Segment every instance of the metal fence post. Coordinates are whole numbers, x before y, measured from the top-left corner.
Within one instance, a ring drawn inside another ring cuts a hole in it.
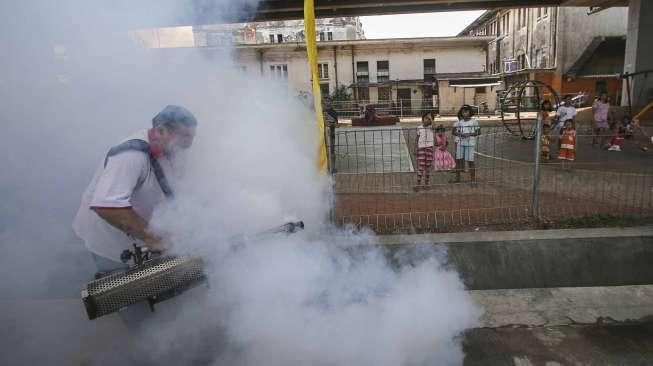
[[[400,118],[403,118],[403,99],[399,99],[400,103]]]
[[[536,220],[540,221],[540,187],[541,165],[541,152],[542,124],[541,115],[536,118],[536,133],[535,137],[536,141],[534,155],[535,153],[535,163],[533,173],[532,202],[532,215]]]
[[[329,149],[329,155],[328,153],[329,161],[329,171],[332,175],[336,172],[335,166],[336,162],[335,145],[336,141],[335,136],[335,130],[337,121],[332,124],[330,123],[328,126]]]

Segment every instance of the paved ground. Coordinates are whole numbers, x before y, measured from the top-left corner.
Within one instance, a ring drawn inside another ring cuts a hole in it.
[[[540,365],[648,365],[653,358],[653,323],[648,323],[646,318],[653,314],[652,302],[653,286],[626,287],[546,289],[470,292],[474,300],[485,307],[486,312],[479,327],[467,331],[461,338],[465,357],[463,365],[509,365],[513,366]],[[79,299],[59,299],[61,300],[0,301],[0,320],[4,326],[4,335],[0,341],[0,363],[4,365],[64,364],[69,365],[102,365],[117,364],[135,350],[148,354],[151,350],[149,338],[133,339],[116,315],[112,315],[92,322],[85,319]],[[209,360],[213,358],[202,354],[206,349],[198,341],[184,342],[183,349],[173,343],[164,346],[168,349],[171,365],[177,357],[180,363],[188,362],[188,358]],[[188,333],[188,339],[209,335],[206,330],[202,331]],[[208,338],[213,345],[220,343],[214,334]],[[196,365],[207,365],[211,363],[199,361]],[[165,342],[165,337],[160,336],[159,342]],[[65,343],[60,339],[75,339]],[[162,306],[161,312],[169,311]]]
[[[624,148],[621,152],[610,151],[592,145],[593,136],[586,132],[581,132],[578,138],[577,151],[577,160],[573,164],[574,168],[581,169],[608,170],[618,172],[653,172],[653,144],[648,143],[642,135],[634,139],[626,140]],[[529,141],[514,139],[499,139],[494,142],[498,145],[481,149],[485,154],[507,159],[525,162],[533,162],[534,141]],[[557,158],[557,141],[554,135],[551,163],[558,164]],[[648,147],[647,151],[642,150],[641,146]]]
[[[545,327],[515,327],[474,329],[466,333],[463,342],[465,357],[463,366],[546,366],[579,365],[595,366],[634,365],[650,365],[653,358],[653,323],[642,324],[606,326],[596,325],[584,325]]]
[[[347,127],[338,129],[335,144],[337,153],[336,158],[336,170],[341,173],[359,172],[370,173],[405,171],[410,172],[414,171],[405,138],[403,128],[399,126],[386,126],[382,127]]]

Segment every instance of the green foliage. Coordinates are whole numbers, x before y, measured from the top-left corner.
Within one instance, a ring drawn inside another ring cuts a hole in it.
[[[333,102],[334,101],[346,101],[350,100],[351,96],[348,91],[347,87],[343,85],[341,85],[336,88],[330,96]]]

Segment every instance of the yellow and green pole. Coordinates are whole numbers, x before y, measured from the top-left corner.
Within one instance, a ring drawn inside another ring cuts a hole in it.
[[[316,120],[318,125],[319,139],[317,155],[317,167],[321,172],[326,173],[328,168],[327,153],[325,139],[325,129],[321,99],[322,101],[319,79],[317,62],[318,58],[316,41],[315,22],[314,0],[304,0],[304,22],[308,62],[310,66],[314,103],[316,116]]]

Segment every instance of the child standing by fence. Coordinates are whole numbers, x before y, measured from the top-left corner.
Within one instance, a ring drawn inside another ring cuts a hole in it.
[[[594,101],[592,108],[594,124],[594,135],[592,141],[592,147],[597,145],[601,148],[605,148],[607,140],[609,136],[609,125],[608,121],[610,110],[610,106],[607,94],[605,93],[601,93],[600,97]]]
[[[612,137],[609,143],[608,151],[622,151],[624,144],[626,128],[624,125],[620,124],[614,123],[612,127]]]
[[[476,184],[475,154],[476,152],[476,140],[480,133],[480,127],[478,121],[472,118],[473,114],[473,110],[471,106],[467,105],[463,105],[459,111],[459,115],[462,119],[455,123],[452,134],[459,138],[456,150],[456,176],[452,183],[460,183],[460,176],[465,167],[465,161],[469,167],[471,184]]]
[[[422,117],[422,126],[417,128],[417,135],[416,158],[418,166],[417,173],[417,186],[421,185],[422,180],[424,181],[424,185],[427,186],[430,184],[430,171],[433,167],[434,151],[434,132],[432,126],[432,117],[430,112],[425,112]]]
[[[436,133],[435,138],[435,150],[434,154],[435,166],[437,170],[442,171],[452,170],[455,166],[455,162],[452,156],[448,150],[448,139],[445,133],[445,129],[443,125],[438,125],[435,130]]]
[[[574,120],[568,119],[565,123],[561,136],[560,143],[560,147],[558,157],[559,160],[562,160],[562,167],[565,169],[566,165],[565,161],[575,161],[576,154],[575,150],[576,144],[576,132]]]
[[[550,146],[551,138],[550,134],[551,130],[551,120],[550,113],[552,109],[551,101],[545,100],[542,104],[540,112],[538,115],[538,121],[540,124],[542,129],[541,140],[541,156],[544,162],[550,160]]]

